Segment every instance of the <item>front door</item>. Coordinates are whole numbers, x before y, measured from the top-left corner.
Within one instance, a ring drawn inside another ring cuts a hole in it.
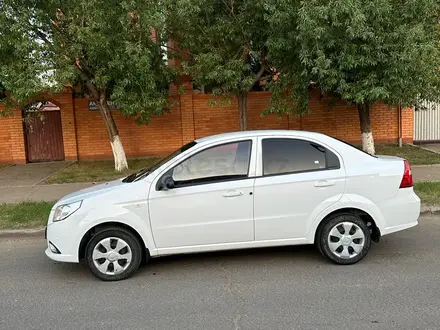
[[[60,109],[52,104],[48,103],[43,109],[37,112],[29,112],[25,114],[24,122],[26,137],[26,142],[27,158],[29,162],[55,161],[64,160],[64,151],[62,131],[61,116]]]
[[[254,191],[255,197],[255,240],[295,239],[307,237],[311,224],[320,211],[338,201],[341,197],[345,188],[345,172],[338,156],[330,150],[314,142],[290,138],[264,138],[260,140],[262,148],[259,163],[261,176],[256,179]]]
[[[203,245],[254,241],[253,202],[253,189],[255,178],[249,178],[249,169],[254,167],[250,165],[256,161],[252,151],[254,139],[249,139],[209,147],[190,156],[175,166],[158,176],[150,189],[149,202],[150,217],[156,248],[172,248]],[[161,188],[159,184],[164,176],[171,176],[174,183],[174,188],[165,190]]]

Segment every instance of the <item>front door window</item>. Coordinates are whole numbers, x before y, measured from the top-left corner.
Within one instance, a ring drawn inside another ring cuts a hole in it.
[[[187,159],[175,167],[172,171],[173,180],[175,181],[176,187],[194,184],[218,182],[246,178],[248,174],[251,150],[251,141],[242,141],[221,145],[206,149]]]

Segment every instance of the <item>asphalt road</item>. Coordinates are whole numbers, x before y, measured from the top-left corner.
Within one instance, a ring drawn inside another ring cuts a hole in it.
[[[424,217],[416,228],[384,237],[380,244],[374,244],[368,256],[358,264],[350,266],[336,266],[325,261],[312,246],[253,250],[168,257],[155,260],[138,271],[135,276],[125,281],[108,283],[96,280],[82,264],[61,264],[50,261],[43,252],[46,243],[41,239],[0,241],[0,329],[204,329],[440,329],[440,217]]]

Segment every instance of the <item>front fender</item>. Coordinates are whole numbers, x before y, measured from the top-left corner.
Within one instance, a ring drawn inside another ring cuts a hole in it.
[[[78,243],[77,250],[79,251],[81,241],[88,231],[99,225],[103,225],[107,223],[120,223],[130,227],[137,232],[142,239],[145,246],[150,252],[151,255],[156,249],[150,226],[150,223],[148,213],[148,201],[139,201],[135,202],[116,204],[109,206],[103,210],[102,208],[98,209],[93,209],[88,212],[86,216],[82,218],[78,225],[81,227],[82,236]]]

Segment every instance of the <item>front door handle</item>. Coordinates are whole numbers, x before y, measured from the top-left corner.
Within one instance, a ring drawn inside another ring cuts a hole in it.
[[[335,185],[335,182],[333,181],[325,180],[321,180],[316,182],[315,182],[314,186],[317,187],[327,187]]]
[[[224,195],[221,196],[226,197],[235,197],[242,196],[243,194],[243,192],[239,191],[231,190],[233,191],[228,191],[222,194]]]

